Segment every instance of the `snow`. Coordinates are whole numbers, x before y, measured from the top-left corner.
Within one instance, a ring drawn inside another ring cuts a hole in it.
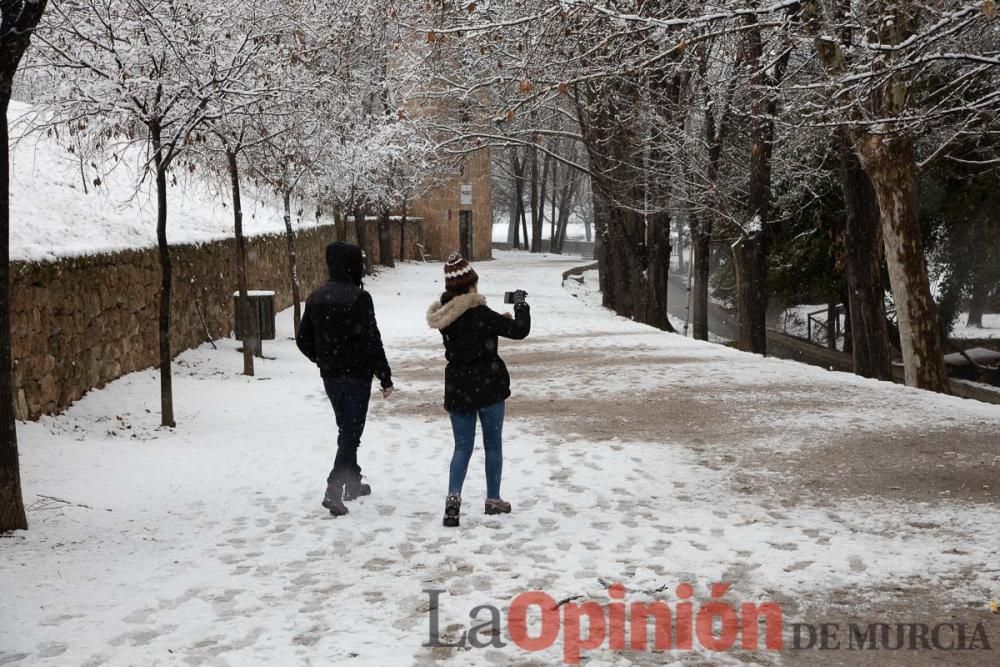
[[[603,308],[602,295],[600,291],[599,270],[593,269],[584,272],[581,276],[567,278],[564,282],[564,288],[572,295],[592,307]],[[668,312],[668,317],[672,326],[679,332],[684,331],[684,320]],[[709,332],[709,342],[723,344],[730,342],[728,339]],[[688,337],[694,339],[693,328],[689,322],[688,331]],[[613,314],[611,310],[607,310],[608,314]]]
[[[319,505],[337,439],[332,414],[316,370],[293,347],[290,310],[279,314],[279,333],[253,379],[240,375],[242,360],[232,339],[184,352],[175,362],[176,430],[158,429],[158,379],[153,371],[132,374],[86,396],[62,415],[19,425],[23,479],[31,529],[0,541],[0,663],[140,665],[206,664],[467,665],[561,662],[561,642],[534,656],[513,646],[469,651],[422,648],[428,637],[428,589],[444,589],[439,610],[442,628],[467,622],[474,605],[506,606],[520,592],[541,588],[558,600],[577,594],[608,602],[602,581],[623,583],[631,593],[690,582],[703,599],[711,582],[732,581],[741,600],[822,600],[834,588],[862,597],[900,582],[923,581],[961,602],[988,599],[996,584],[995,552],[1000,533],[994,507],[943,498],[933,503],[848,496],[786,507],[760,495],[733,493],[733,482],[748,471],[726,467],[727,453],[755,446],[774,455],[826,445],[824,434],[863,427],[884,434],[952,419],[1000,428],[1000,408],[753,355],[652,330],[574,297],[561,286],[560,274],[580,260],[498,252],[496,261],[477,265],[485,295],[501,311],[503,291],[522,286],[531,293],[533,332],[526,341],[500,343],[514,380],[505,433],[504,495],[515,505],[510,517],[485,517],[481,510],[484,488],[480,445],[471,465],[461,529],[440,526],[451,446],[449,419],[441,410],[443,367],[440,334],[426,329],[423,310],[442,290],[441,265],[404,264],[369,281],[398,392],[388,401],[375,394],[359,459],[375,493],[350,504],[351,515],[333,520]],[[553,420],[527,415],[527,402],[538,402],[557,418],[562,401],[644,400],[671,389],[709,397],[721,387],[739,387],[740,401],[772,401],[776,385],[790,382],[842,400],[828,408],[800,409],[773,420],[765,406],[749,421],[767,432],[752,438],[736,432],[727,448],[706,448],[698,436],[672,432],[688,423],[684,415],[667,417],[656,436],[640,436],[622,415],[602,415],[618,437],[600,440],[580,426],[552,431]],[[632,665],[630,656],[603,648],[589,654],[594,665]],[[656,664],[685,658],[683,652],[664,656]],[[728,656],[711,654],[712,664],[724,664]],[[529,355],[553,356],[548,364]]]
[[[810,332],[808,322],[809,316],[813,315],[813,321],[811,334],[813,342],[820,344],[826,344],[827,304],[802,304],[785,309],[781,314],[777,323],[780,331],[785,334],[807,340]],[[840,331],[844,332],[846,323],[846,312],[839,312],[838,316],[840,320]],[[844,341],[841,337],[837,339],[837,349],[842,350]]]
[[[156,203],[154,186],[150,177],[136,189],[135,176],[145,161],[145,152],[136,147],[123,150],[116,168],[96,168],[88,162],[85,166],[89,194],[85,194],[78,157],[53,138],[35,133],[25,133],[27,122],[35,116],[31,106],[12,101],[8,115],[12,135],[10,252],[12,260],[39,261],[156,246]],[[229,184],[202,178],[198,170],[192,176],[180,165],[171,173],[178,178],[178,186],[168,187],[168,241],[173,244],[210,242],[234,236]],[[247,236],[284,232],[283,209],[279,198],[266,191],[256,192],[251,183],[245,183],[243,196],[244,232]],[[298,208],[305,208],[304,221],[315,222],[315,209],[293,202],[293,228],[303,226],[295,214]],[[96,187],[92,182],[99,177],[102,185]]]
[[[602,307],[602,295],[600,291],[599,272],[596,269],[583,272],[580,276],[569,276],[563,283],[564,287],[569,293],[583,302],[593,307]]]
[[[247,290],[247,297],[273,297],[275,294],[275,292],[270,290]],[[232,293],[234,297],[239,297],[239,290]]]
[[[982,320],[983,327],[981,328],[967,326],[968,313],[963,312],[956,321],[951,333],[951,338],[962,339],[1000,339],[1000,313],[984,314]]]
[[[576,214],[572,214],[567,226],[566,240],[571,241],[586,241],[586,233],[585,224]],[[492,238],[494,243],[506,243],[508,239],[509,215],[497,214],[494,219]],[[543,226],[542,235],[543,241],[551,238],[551,223],[547,210]],[[532,226],[532,214],[527,211],[526,216],[529,234]]]

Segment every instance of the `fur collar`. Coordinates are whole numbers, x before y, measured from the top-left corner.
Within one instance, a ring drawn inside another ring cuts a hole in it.
[[[436,301],[429,306],[426,316],[428,325],[434,329],[442,330],[452,324],[462,315],[470,309],[486,304],[486,300],[483,295],[475,293],[468,293],[454,298],[446,304]]]

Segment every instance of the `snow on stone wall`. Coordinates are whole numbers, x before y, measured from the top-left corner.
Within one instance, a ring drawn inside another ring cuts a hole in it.
[[[52,262],[12,262],[12,333],[16,412],[19,419],[32,419],[59,412],[86,393],[128,373],[158,365],[159,262],[155,247],[81,257],[68,257]],[[233,315],[232,294],[236,286],[234,239],[206,243],[173,246],[172,351],[176,354],[209,340],[230,335]],[[278,234],[253,237],[247,240],[249,288],[275,290],[278,310],[292,305],[285,236]],[[336,237],[332,224],[299,230],[297,244],[302,298],[326,278],[324,247]]]

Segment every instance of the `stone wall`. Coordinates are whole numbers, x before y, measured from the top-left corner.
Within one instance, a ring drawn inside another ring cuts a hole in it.
[[[59,412],[93,388],[101,387],[122,375],[158,365],[159,262],[156,248],[60,260],[52,263],[12,262],[12,336],[16,413],[21,420]],[[231,239],[207,244],[173,246],[172,349],[175,354],[210,340],[231,335],[233,316],[232,293],[236,290],[235,242]],[[275,290],[278,310],[292,306],[285,235],[251,237],[247,243],[249,288]],[[299,230],[297,239],[300,283],[303,298],[327,277],[324,248],[336,235],[332,224]]]

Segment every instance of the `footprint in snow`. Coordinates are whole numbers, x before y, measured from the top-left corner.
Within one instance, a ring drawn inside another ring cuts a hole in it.
[[[159,636],[172,632],[178,626],[170,625],[168,626],[161,626],[155,629],[135,631],[122,634],[110,640],[109,645],[116,646],[128,645],[134,647],[146,646]]]
[[[68,645],[61,642],[43,642],[37,646],[37,652],[39,657],[44,658],[49,658],[61,655],[67,651]]]
[[[784,569],[785,572],[790,572],[799,571],[807,568],[812,565],[814,561],[807,560],[803,561],[798,561],[787,566]]]
[[[148,608],[137,610],[122,618],[123,622],[131,624],[143,624],[148,622],[150,616],[154,614],[156,610]]]
[[[49,626],[58,625],[65,621],[66,621],[81,617],[81,615],[75,614],[63,614],[59,615],[48,617],[40,621],[38,625],[45,626]]]

